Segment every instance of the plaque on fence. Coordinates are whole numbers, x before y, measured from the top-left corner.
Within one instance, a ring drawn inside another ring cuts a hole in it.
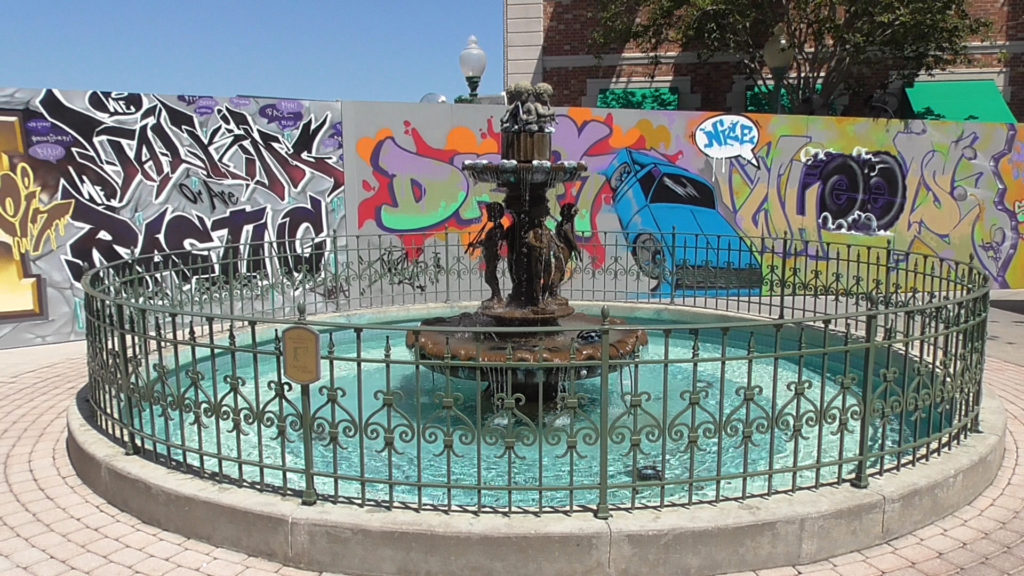
[[[283,356],[284,354],[283,369],[285,378],[297,384],[308,385],[317,382],[321,377],[321,363],[320,336],[317,331],[307,326],[294,325],[286,328],[282,333]]]

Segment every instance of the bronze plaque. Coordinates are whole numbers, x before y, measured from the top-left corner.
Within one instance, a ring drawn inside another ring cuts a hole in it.
[[[306,326],[290,326],[283,331],[282,338],[284,360],[283,365],[285,378],[297,384],[308,385],[319,381],[321,377],[320,346],[320,334],[315,330]]]

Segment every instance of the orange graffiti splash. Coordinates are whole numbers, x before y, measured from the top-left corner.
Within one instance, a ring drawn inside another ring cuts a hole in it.
[[[670,149],[673,139],[671,132],[667,126],[663,125],[656,126],[650,119],[642,119],[636,124],[635,129],[638,130],[645,140],[647,145],[652,149],[660,147],[667,152]]]
[[[567,115],[575,122],[577,126],[581,126],[585,123],[591,120],[597,120],[602,121],[604,120],[596,116],[591,108],[569,108]]]
[[[393,132],[389,129],[381,129],[374,138],[361,138],[357,144],[357,154],[362,160],[368,164],[371,164],[370,159],[377,143],[387,138],[393,137]]]
[[[499,153],[497,140],[489,138],[478,139],[475,131],[467,127],[459,126],[452,129],[449,134],[447,140],[446,148],[452,150],[457,150],[463,153],[474,153],[478,155],[495,154]]]

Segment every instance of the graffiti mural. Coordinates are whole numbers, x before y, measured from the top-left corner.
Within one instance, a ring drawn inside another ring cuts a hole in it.
[[[829,151],[807,150],[809,155],[804,161],[803,175],[801,179],[801,201],[796,208],[798,215],[806,214],[807,190],[817,187],[818,220],[822,229],[828,231],[873,234],[890,230],[901,216],[906,203],[905,175],[902,164],[890,153],[881,151],[869,152],[857,149],[852,155],[840,154]]]
[[[4,310],[0,310],[0,348],[80,337],[83,327],[81,281],[87,270],[134,255],[147,267],[187,258],[189,278],[230,274],[260,274],[272,264],[279,270],[317,271],[323,267],[323,237],[344,231],[344,220],[341,110],[339,103],[241,97],[225,98],[185,95],[168,96],[112,92],[43,91],[11,91],[0,94],[0,108],[18,123],[19,134],[2,142],[7,164],[0,165],[0,289]],[[244,254],[247,270],[225,270],[220,261],[240,257],[232,244],[269,242],[276,254]]]
[[[63,234],[74,205],[74,200],[62,200],[44,204],[30,165],[22,163],[13,168],[7,155],[0,152],[0,243],[0,318],[17,319],[40,317],[43,312],[42,284],[38,275],[27,272],[29,256],[39,255],[49,240],[50,249],[56,249],[57,238]]]
[[[314,289],[340,297],[369,297],[375,283],[398,285],[423,294],[442,279],[441,248],[465,250],[486,227],[486,204],[504,199],[504,189],[470,181],[460,169],[466,160],[498,160],[500,107],[309,101],[284,99],[11,89],[0,95],[0,348],[80,338],[84,327],[81,281],[88,270],[133,255],[145,266],[189,263],[188,282],[235,274],[259,277],[271,269],[294,275],[339,264],[326,261],[328,237],[335,234],[401,234],[401,243],[377,241],[375,249],[351,251],[349,265],[367,269],[365,287],[327,283]],[[548,222],[572,234],[588,267],[633,265],[650,281],[652,291],[677,290],[679,270],[694,275],[710,270],[730,288],[756,285],[760,236],[786,237],[810,265],[828,265],[821,244],[836,241],[973,260],[988,273],[994,287],[1024,288],[1021,235],[1024,230],[1024,139],[1016,125],[572,108],[558,111],[552,145],[553,160],[584,162],[590,167],[584,180],[556,186],[549,197],[553,216],[569,204],[576,206],[573,222]],[[229,245],[265,242],[272,253]],[[244,255],[244,271],[223,263]]]
[[[642,273],[652,279],[660,279],[665,273],[666,267],[676,270],[702,268],[718,272],[712,276],[724,284],[713,288],[739,287],[759,288],[761,283],[760,268],[750,249],[734,228],[717,208],[718,202],[715,188],[709,181],[677,165],[646,153],[628,150],[621,150],[602,173],[613,193],[612,205],[632,256]]]
[[[379,231],[410,234],[405,238],[409,245],[422,245],[426,239],[451,232],[461,233],[462,242],[467,245],[481,224],[484,206],[493,200],[500,200],[504,192],[486,184],[473,184],[459,169],[465,160],[499,160],[497,122],[504,110],[498,107],[478,106],[467,112],[479,115],[472,128],[461,124],[440,126],[441,136],[435,137],[429,108],[359,103],[359,117],[349,123],[357,141],[359,196],[356,222],[350,223],[349,230]],[[555,160],[585,161],[591,168],[591,176],[580,181],[558,185],[550,195],[551,213],[558,214],[561,205],[572,201],[578,208],[575,227],[581,249],[600,265],[607,257],[595,231],[618,229],[611,212],[612,194],[604,178],[593,174],[608,165],[619,151],[626,148],[638,150],[658,149],[672,141],[671,129],[642,118],[626,131],[617,125],[613,116],[594,116],[586,109],[576,109],[558,116],[552,146]],[[403,108],[415,116],[415,120],[397,118],[398,130],[381,125]],[[669,162],[677,161],[682,153],[664,155]]]
[[[990,276],[994,287],[1024,287],[1024,272],[1019,249],[1024,217],[1024,145],[1015,125],[860,119],[572,108],[559,113],[552,145],[554,160],[585,161],[590,168],[587,179],[556,188],[551,197],[553,215],[565,201],[581,207],[575,223],[579,245],[598,267],[609,257],[595,232],[621,232],[641,269],[664,260],[726,267],[747,256],[738,239],[751,243],[761,236],[790,237],[812,258],[824,259],[814,246],[833,240],[976,261]],[[502,110],[483,106],[451,109],[451,122],[432,122],[430,107],[368,104],[352,121],[357,157],[349,167],[359,185],[350,230],[415,233],[417,243],[454,231],[467,243],[482,224],[481,207],[502,197],[503,190],[472,183],[458,170],[464,160],[492,160],[498,155],[494,125]],[[711,234],[724,239],[726,251],[696,254],[693,247],[676,246],[663,255],[660,248],[673,245],[667,234]],[[650,208],[663,192],[674,199],[671,210]]]

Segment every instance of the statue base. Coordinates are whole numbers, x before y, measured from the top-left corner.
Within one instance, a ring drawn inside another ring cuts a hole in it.
[[[501,159],[506,160],[515,160],[519,162],[550,161],[551,155],[551,133],[545,132],[507,132],[502,134],[502,150]]]

